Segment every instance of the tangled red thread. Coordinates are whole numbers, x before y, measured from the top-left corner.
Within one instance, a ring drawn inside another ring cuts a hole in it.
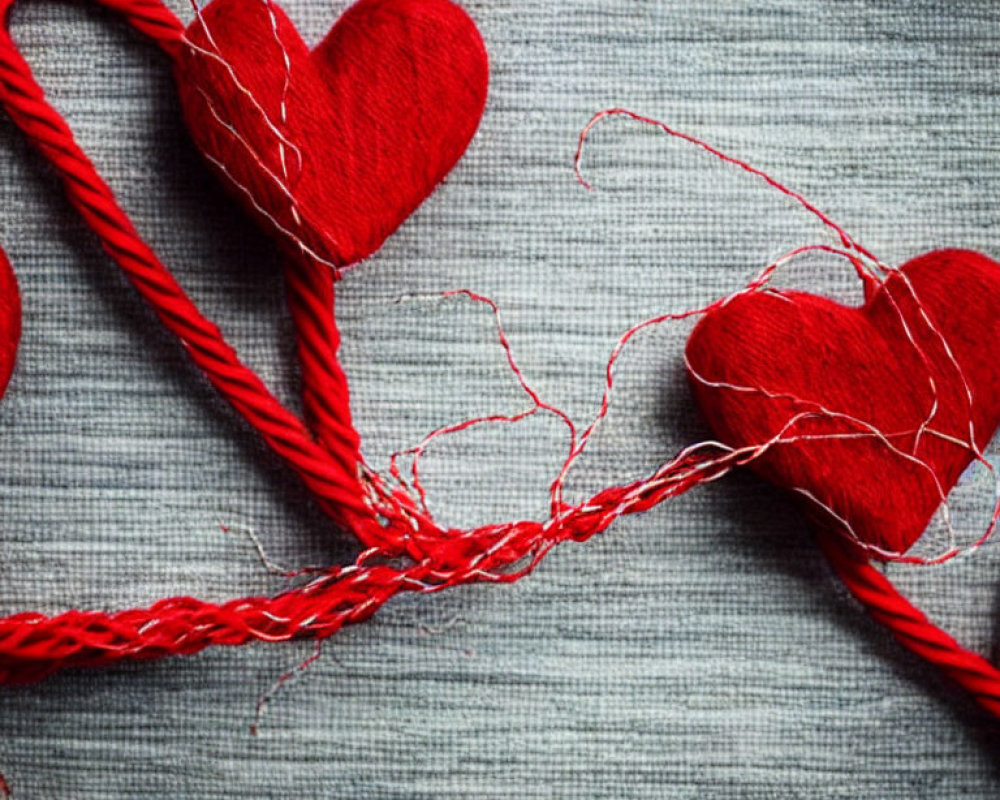
[[[148,607],[115,612],[71,611],[53,616],[23,612],[0,620],[0,683],[33,682],[60,669],[195,653],[211,645],[241,645],[252,641],[323,640],[347,625],[365,620],[402,592],[432,593],[470,583],[511,583],[530,573],[553,547],[568,540],[582,542],[605,530],[622,515],[642,512],[747,462],[750,455],[711,443],[690,446],[645,478],[603,489],[582,502],[567,501],[562,487],[608,412],[617,360],[636,333],[661,322],[706,314],[729,300],[725,297],[704,308],[648,319],[625,332],[611,353],[597,416],[580,432],[566,414],[543,400],[521,372],[497,317],[499,337],[510,366],[531,404],[522,414],[479,418],[433,432],[414,448],[393,458],[388,475],[379,474],[362,458],[360,438],[351,421],[347,380],[337,356],[340,340],[334,312],[336,271],[316,248],[290,261],[286,277],[289,309],[297,331],[305,420],[285,408],[250,369],[242,364],[217,327],[203,315],[140,236],[60,116],[49,104],[6,29],[0,35],[0,104],[61,177],[70,200],[106,250],[216,389],[300,478],[333,523],[351,532],[365,548],[354,563],[311,574],[307,583],[271,597],[247,597],[220,604],[184,597],[167,598]],[[418,465],[427,445],[437,437],[491,421],[513,422],[538,413],[556,414],[569,431],[568,453],[550,488],[551,513],[543,520],[513,520],[466,530],[440,527],[428,510]],[[939,667],[991,713],[1000,717],[1000,672],[983,658],[964,649],[900,595],[887,578],[841,536],[820,535],[822,550],[853,595],[908,648]],[[838,234],[841,246],[815,245],[800,248],[766,267],[744,291],[759,289],[782,264],[805,252],[820,250],[844,257],[866,282],[877,259],[804,198],[753,167],[655,121],[618,109],[597,115],[580,137],[577,166],[588,131],[604,117],[623,114],[683,139],[756,176],[798,202]],[[183,25],[159,0],[101,0],[172,57],[189,45]],[[307,155],[282,140],[281,164],[294,172]],[[498,312],[490,299],[462,290],[463,295]],[[399,464],[403,454],[413,457],[408,476]],[[0,0],[5,15],[14,0]]]

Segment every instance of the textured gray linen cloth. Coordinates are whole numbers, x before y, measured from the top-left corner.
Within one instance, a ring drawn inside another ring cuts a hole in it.
[[[1000,728],[862,614],[825,567],[806,525],[774,488],[737,474],[613,527],[604,537],[553,551],[533,576],[513,587],[482,586],[395,600],[374,619],[327,642],[320,660],[273,697],[251,736],[259,696],[314,651],[311,642],[210,651],[196,657],[60,675],[35,687],[0,691],[0,769],[17,799],[138,797],[539,798],[986,798],[1000,792]],[[999,16],[995,2],[779,0],[469,0],[491,54],[492,88],[481,131],[449,180],[375,256],[341,282],[338,306],[356,420],[374,465],[441,425],[477,415],[525,408],[484,308],[436,294],[464,286],[496,299],[520,365],[541,394],[584,424],[597,409],[608,353],[621,332],[644,317],[699,305],[739,288],[772,258],[800,244],[836,241],[814,219],[758,181],[646,128],[614,120],[594,132],[583,166],[597,190],[588,194],[571,174],[576,137],[594,111],[624,105],[709,140],[802,191],[890,264],[942,245],[1000,253]],[[0,409],[0,611],[123,608],[182,593],[218,600],[281,589],[254,551],[251,530],[273,561],[290,566],[344,562],[356,549],[313,509],[299,485],[200,377],[70,210],[53,175],[6,120],[0,124],[0,237],[22,281],[25,333],[17,373]],[[166,60],[115,16],[88,3],[19,3],[11,24],[38,76],[144,235],[247,361],[290,405],[298,402],[294,348],[275,250],[218,188],[186,138]],[[688,397],[680,357],[687,328],[678,324],[641,337],[622,360],[612,415],[567,487],[571,497],[641,475],[705,433]],[[567,441],[557,421],[543,415],[518,425],[479,430],[439,443],[425,464],[432,507],[443,522],[461,525],[541,514]],[[996,656],[1000,552],[991,545],[975,556],[933,569],[893,567],[890,574],[917,602],[967,645]],[[832,258],[812,258],[785,275],[785,282],[848,299],[858,295],[849,270]],[[289,0],[284,5],[308,42],[318,41],[346,4],[340,0]],[[184,0],[171,0],[182,19],[193,16]]]

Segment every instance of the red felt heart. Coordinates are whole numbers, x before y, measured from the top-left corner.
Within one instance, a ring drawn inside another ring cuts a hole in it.
[[[447,0],[361,0],[345,12],[318,47],[310,52],[285,14],[269,0],[214,0],[186,30],[186,46],[178,50],[175,68],[183,110],[194,141],[243,202],[267,228],[278,233],[286,251],[299,258],[304,253],[340,267],[369,256],[420,205],[460,158],[479,125],[487,92],[489,62],[476,26],[462,9]]]
[[[0,249],[0,399],[4,394],[14,368],[21,329],[21,302],[15,275],[5,254]]]
[[[871,292],[864,307],[852,308],[803,292],[764,290],[742,294],[704,316],[692,333],[685,350],[695,398],[716,435],[728,446],[740,448],[763,444],[781,433],[782,440],[750,463],[754,470],[779,486],[803,492],[822,513],[814,516],[821,524],[848,531],[861,543],[886,555],[906,553],[918,538],[975,454],[970,444],[986,447],[1000,420],[1000,263],[971,251],[943,250],[915,258]]]

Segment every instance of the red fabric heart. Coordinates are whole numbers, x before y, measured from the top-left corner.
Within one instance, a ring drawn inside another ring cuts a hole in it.
[[[186,30],[186,45],[177,52],[175,69],[183,110],[194,141],[253,214],[282,241],[286,251],[295,257],[309,255],[337,266],[350,265],[370,255],[419,206],[461,157],[480,123],[487,92],[489,62],[476,26],[462,9],[447,0],[361,0],[345,12],[318,47],[310,52],[285,14],[269,0],[214,0]]]
[[[780,434],[789,442],[776,444],[749,465],[762,476],[780,486],[806,493],[818,524],[848,532],[876,555],[904,554],[922,534],[942,501],[975,455],[969,443],[985,448],[1000,422],[1000,264],[974,251],[942,250],[914,258],[870,292],[865,306],[855,309],[804,292],[765,290],[742,294],[707,314],[693,330],[685,352],[695,398],[719,440],[734,448],[757,446]],[[838,436],[847,438],[806,439],[802,436]],[[884,439],[870,435],[872,428],[886,435]]]
[[[17,350],[21,331],[21,302],[15,275],[5,254],[0,249],[0,399],[4,394],[15,366]]]

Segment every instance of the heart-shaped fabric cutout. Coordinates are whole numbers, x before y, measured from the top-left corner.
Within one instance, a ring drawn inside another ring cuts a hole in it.
[[[871,291],[864,307],[854,308],[799,291],[761,290],[741,294],[704,316],[690,336],[685,354],[695,398],[712,429],[724,444],[736,448],[750,448],[781,438],[749,464],[766,479],[808,497],[818,523],[846,532],[879,557],[905,554],[925,530],[942,501],[975,456],[991,439],[1000,421],[1000,264],[973,251],[941,250],[913,259]]]
[[[0,249],[0,399],[4,395],[15,365],[21,330],[21,301],[15,275],[5,254]]]
[[[214,0],[186,30],[186,45],[177,52],[175,69],[183,111],[196,144],[253,214],[282,241],[285,251],[295,257],[305,255],[339,267],[352,264],[372,254],[436,187],[463,154],[479,124],[487,95],[488,61],[480,35],[466,12],[448,0],[361,0],[344,13],[319,46],[310,52],[290,21],[271,0]]]

